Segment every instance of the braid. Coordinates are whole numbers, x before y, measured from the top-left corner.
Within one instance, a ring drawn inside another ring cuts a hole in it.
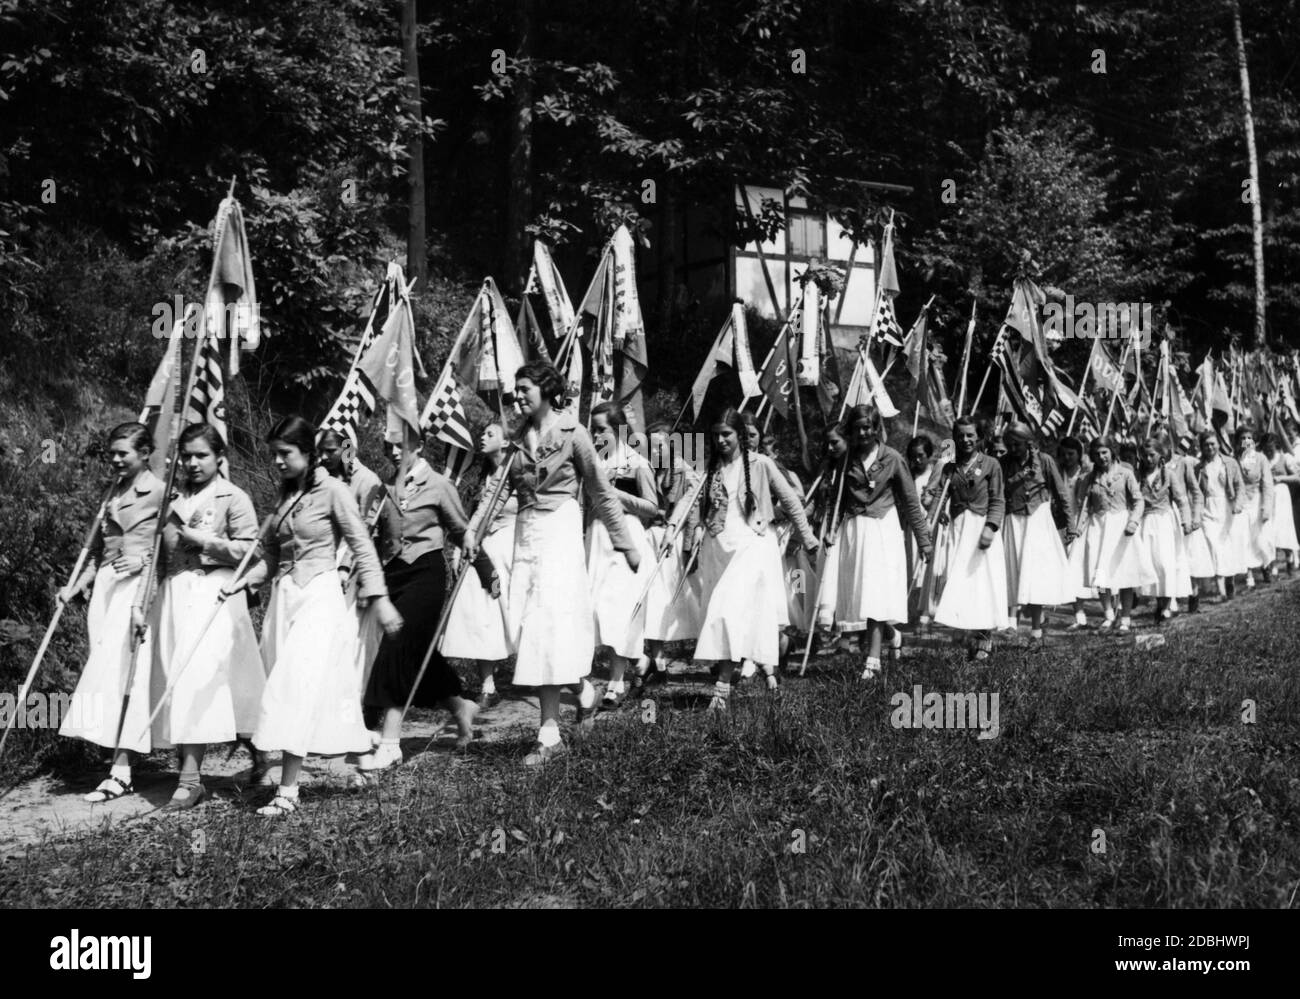
[[[704,507],[704,518],[706,521],[713,511],[712,503],[713,499],[712,492],[718,464],[718,454],[716,448],[711,452],[707,476],[707,481],[703,490],[705,498]]]
[[[749,451],[746,438],[744,434],[740,435],[741,456],[746,492],[746,502],[745,511],[747,517],[752,515],[756,506],[751,484],[749,460]]]

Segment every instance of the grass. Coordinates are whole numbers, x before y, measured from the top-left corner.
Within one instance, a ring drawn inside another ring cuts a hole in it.
[[[1299,662],[1300,587],[1285,584],[1169,630],[1166,646],[1146,652],[1111,637],[1065,638],[1040,654],[1005,648],[986,664],[967,663],[953,648],[920,649],[873,688],[862,688],[848,656],[819,661],[807,680],[788,680],[778,702],[759,690],[735,695],[729,719],[706,716],[707,683],[676,684],[659,697],[653,725],[631,708],[601,723],[563,759],[536,773],[518,765],[532,734],[522,729],[464,759],[429,753],[363,790],[305,790],[300,814],[280,823],[261,819],[245,804],[220,801],[176,820],[142,822],[69,840],[49,840],[0,866],[0,906],[185,907],[630,906],[1024,906],[1293,907],[1300,879]],[[919,683],[928,691],[998,692],[1002,732],[996,740],[977,740],[971,732],[894,729],[889,696]],[[1241,720],[1247,699],[1255,702],[1256,723]]]

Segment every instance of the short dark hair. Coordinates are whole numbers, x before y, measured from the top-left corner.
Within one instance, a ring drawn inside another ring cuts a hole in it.
[[[562,406],[565,400],[566,382],[554,365],[540,360],[534,360],[526,363],[515,372],[515,381],[525,379],[537,386],[543,397],[556,407]]]
[[[198,423],[187,426],[178,439],[178,447],[183,447],[187,444],[200,439],[207,443],[214,455],[220,457],[225,453],[226,445],[219,432],[211,425],[207,423]]]
[[[593,406],[590,412],[590,417],[594,419],[597,415],[605,415],[608,426],[612,429],[628,426],[626,414],[622,406],[612,401],[605,401]]]
[[[107,441],[110,446],[119,439],[125,439],[132,448],[140,453],[149,454],[154,450],[154,441],[146,426],[138,422],[127,422],[116,425],[109,432]]]
[[[932,439],[926,434],[920,434],[910,439],[906,447],[909,452],[914,445],[920,445],[924,453],[926,458],[931,458],[934,453],[934,444]]]

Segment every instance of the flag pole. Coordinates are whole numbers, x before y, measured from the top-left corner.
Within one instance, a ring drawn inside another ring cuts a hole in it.
[[[823,551],[826,551],[826,541],[830,541],[829,547],[833,547],[838,541],[840,526],[839,514],[846,478],[849,456],[847,450],[841,462],[839,473],[836,499],[831,512],[830,520],[823,523],[821,534]],[[820,605],[820,601],[826,583],[827,569],[831,563],[827,554],[823,566],[823,572],[819,574],[818,585],[813,604],[812,611],[813,616],[809,626],[809,632],[802,659],[800,670],[800,677],[805,675],[815,634]]]
[[[1066,431],[1066,437],[1071,434],[1079,411],[1084,402],[1088,378],[1091,373],[1095,356],[1099,342],[1099,338],[1094,337],[1083,374],[1081,377],[1078,391],[1076,395],[1078,402],[1072,410],[1070,419],[1067,424]]]
[[[968,369],[971,354],[976,318],[977,298],[973,296],[971,314],[966,334],[960,377],[959,396],[957,402],[956,412],[958,416],[963,415],[966,395]]]
[[[37,651],[31,667],[19,689],[12,713],[6,723],[4,731],[0,736],[0,756],[2,756],[5,743],[25,702],[62,615],[67,605],[64,601],[58,599],[55,611]],[[85,535],[82,546],[69,577],[69,586],[75,583],[80,576],[89,555],[90,547],[106,513],[107,505],[118,482],[116,477],[106,489],[97,511]]]
[[[1132,347],[1133,339],[1129,338],[1126,342],[1119,364],[1119,373],[1121,380],[1121,386],[1119,390],[1113,392],[1108,406],[1106,418],[1101,432],[1103,437],[1107,435],[1112,419],[1116,400],[1123,390],[1122,378],[1128,355]]]

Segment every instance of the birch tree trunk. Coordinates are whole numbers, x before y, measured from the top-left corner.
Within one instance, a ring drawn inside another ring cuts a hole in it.
[[[1262,345],[1265,339],[1266,309],[1266,294],[1264,273],[1263,230],[1260,183],[1246,51],[1238,0],[1230,0],[1242,98],[1243,118],[1250,174],[1250,200],[1252,216],[1255,292],[1255,319],[1253,335],[1247,339],[1246,350]]]

